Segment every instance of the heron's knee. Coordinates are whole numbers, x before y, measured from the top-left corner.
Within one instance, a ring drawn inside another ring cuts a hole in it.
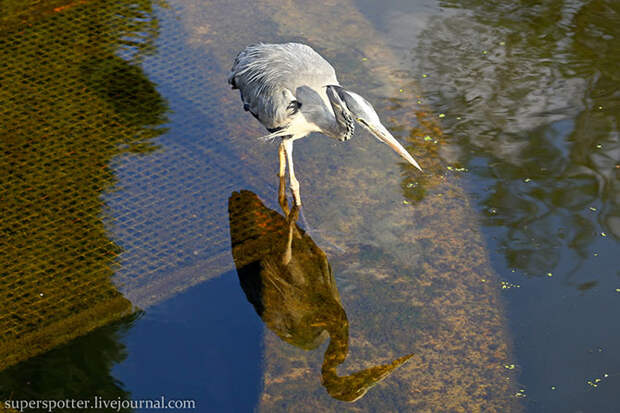
[[[299,191],[299,187],[300,187],[299,183],[297,179],[293,177],[291,177],[290,182],[290,188],[295,192]]]

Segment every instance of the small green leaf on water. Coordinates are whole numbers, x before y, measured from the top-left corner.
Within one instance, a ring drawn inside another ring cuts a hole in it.
[[[417,104],[421,104],[423,102],[421,100],[417,100]]]
[[[487,53],[487,51],[485,50],[481,52],[483,53],[482,54],[486,55]]]
[[[423,74],[422,76],[423,78],[427,78],[429,76],[427,74]]]
[[[447,169],[451,171],[454,169],[450,166],[447,166]]]
[[[532,180],[529,178],[525,178],[524,181],[526,183],[530,182]]]
[[[431,137],[427,135],[427,136],[424,137],[424,140],[427,141],[431,141],[432,139]]]
[[[552,273],[550,272],[548,272],[547,275],[548,277],[552,277]]]
[[[556,387],[555,386],[551,386],[551,390],[556,390]]]
[[[606,372],[603,376],[603,377],[608,378],[609,376]]]
[[[620,288],[616,288],[615,292],[616,290],[616,292],[620,293]]]
[[[458,120],[461,120],[461,117],[460,116],[455,118]]]
[[[606,237],[607,236],[605,232],[601,232],[601,236]]]
[[[505,41],[504,43],[503,41],[499,43],[501,45],[499,46],[504,46],[505,45]]]
[[[597,253],[592,254],[596,257],[600,254]]]
[[[597,148],[599,149],[603,147],[602,146],[601,144],[597,144],[596,147]]]
[[[441,113],[437,116],[440,118],[444,118],[445,116],[445,114]]]
[[[402,93],[405,91],[401,88],[400,90],[399,88],[399,92]]]
[[[592,211],[596,211],[598,210],[594,207],[590,207],[588,208]]]
[[[360,60],[365,61],[369,60],[365,57],[364,57]]]
[[[604,109],[602,108],[604,107],[599,105],[598,108],[600,110]]]

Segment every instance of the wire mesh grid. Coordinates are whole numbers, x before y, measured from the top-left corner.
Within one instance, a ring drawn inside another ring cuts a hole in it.
[[[133,306],[144,307],[231,267],[227,226],[226,201],[232,191],[247,183],[236,172],[239,161],[217,145],[217,136],[206,137],[210,121],[207,108],[170,107],[159,90],[174,85],[168,92],[194,86],[205,73],[179,73],[176,67],[191,67],[192,54],[179,45],[183,40],[172,26],[165,42],[158,42],[159,23],[150,0],[110,2],[95,1],[33,2],[5,11],[0,32],[0,210],[0,370],[132,311]],[[168,130],[165,125],[180,123],[184,128]],[[173,100],[181,105],[188,100],[181,97]],[[166,85],[157,88],[152,79]],[[158,55],[151,53],[157,45]]]

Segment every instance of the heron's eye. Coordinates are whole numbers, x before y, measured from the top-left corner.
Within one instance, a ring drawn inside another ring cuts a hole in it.
[[[287,107],[287,109],[289,116],[292,115],[296,114],[301,106],[302,106],[301,102],[297,101],[298,100],[293,100]]]

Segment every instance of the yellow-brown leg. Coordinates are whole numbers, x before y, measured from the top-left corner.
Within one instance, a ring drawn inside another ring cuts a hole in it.
[[[288,204],[286,196],[285,180],[286,162],[286,153],[284,145],[284,141],[283,140],[279,147],[279,185],[278,200],[284,214],[288,216],[289,212]]]

